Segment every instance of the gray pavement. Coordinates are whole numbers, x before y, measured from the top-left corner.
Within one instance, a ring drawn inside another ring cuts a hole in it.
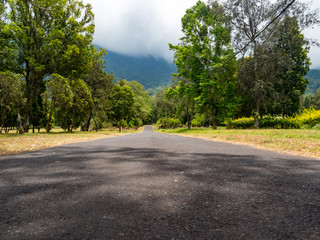
[[[157,133],[153,132],[151,127],[147,127],[143,133],[134,134],[67,145],[25,154],[0,157],[0,239],[320,239],[320,161],[306,158],[259,150],[249,147]]]

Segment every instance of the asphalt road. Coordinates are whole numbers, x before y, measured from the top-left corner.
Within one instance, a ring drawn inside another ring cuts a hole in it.
[[[148,126],[143,133],[134,134],[68,145],[20,155],[0,157],[0,239],[166,239],[320,239],[320,161],[316,160],[259,150],[249,147],[156,133]]]

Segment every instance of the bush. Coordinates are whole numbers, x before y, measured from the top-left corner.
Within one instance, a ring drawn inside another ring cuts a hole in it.
[[[137,119],[131,120],[128,125],[129,125],[130,128],[137,127],[139,127],[143,125],[143,123],[141,119],[139,118]]]
[[[297,115],[294,117],[294,121],[301,126],[304,125],[309,125],[311,128],[318,124],[320,124],[320,110],[316,110],[312,108],[310,109],[304,109],[304,110],[301,114]]]
[[[162,118],[158,120],[157,124],[159,128],[165,129],[172,128],[176,128],[180,126],[181,124],[180,120],[179,119],[167,118]]]
[[[294,129],[299,128],[302,126],[301,125],[296,119],[292,118],[283,118],[285,119],[279,118],[272,118],[269,117],[265,118],[259,119],[260,128],[264,128],[283,129]],[[232,120],[228,120],[226,123],[227,128],[230,129],[249,129],[254,127],[254,118],[242,118],[240,119]]]
[[[121,127],[125,128],[129,126],[128,125],[127,120],[126,122],[123,118],[122,120],[120,120],[117,124],[119,128]]]
[[[194,118],[192,119],[191,123],[192,127],[200,127],[204,126],[205,122],[205,117],[204,115],[196,114]]]
[[[241,119],[232,120],[230,119],[225,122],[227,129],[244,129],[253,128],[254,126],[254,118],[239,118]]]
[[[264,118],[259,120],[260,126],[262,128],[266,128],[283,129],[297,129],[301,127],[301,126],[295,119],[291,118]]]

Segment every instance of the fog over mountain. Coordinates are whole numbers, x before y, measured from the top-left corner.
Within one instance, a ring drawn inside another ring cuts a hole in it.
[[[95,15],[95,20],[96,30],[94,38],[94,43],[104,47],[108,51],[114,52],[130,56],[151,56],[157,58],[163,58],[170,62],[173,60],[173,53],[168,48],[168,43],[177,44],[182,35],[181,30],[181,19],[185,13],[186,9],[191,7],[198,1],[196,0],[140,0],[119,0],[115,1],[97,0],[84,0],[84,2],[92,4]],[[312,47],[310,51],[309,55],[313,64],[312,68],[316,68],[320,67],[320,48]],[[320,34],[320,27],[318,26],[313,29],[306,30],[304,33],[307,37],[315,38],[319,38]],[[320,1],[313,1],[313,8],[320,8]],[[300,0],[300,2],[309,2],[309,0]]]

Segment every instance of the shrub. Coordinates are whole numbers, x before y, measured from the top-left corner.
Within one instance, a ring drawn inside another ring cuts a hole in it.
[[[117,123],[118,127],[123,127],[124,128],[128,127],[128,125],[127,121],[126,121],[123,119],[121,120]]]
[[[239,118],[241,119],[232,120],[230,119],[225,122],[227,129],[244,129],[253,128],[254,124],[254,118]]]
[[[308,109],[304,109],[304,110],[301,114],[297,115],[294,117],[294,121],[301,126],[304,125],[309,125],[311,128],[320,123],[320,110],[316,110],[312,108]]]
[[[196,114],[194,118],[192,119],[191,123],[192,127],[199,127],[204,126],[205,122],[205,117],[204,115]]]
[[[158,120],[157,124],[159,128],[167,129],[168,128],[176,128],[180,126],[181,124],[180,120],[179,119],[167,118],[162,118]]]
[[[301,126],[300,122],[293,118],[283,118],[285,119],[279,118],[272,118],[269,117],[265,118],[259,119],[260,128],[264,128],[283,129],[291,129],[300,128]],[[239,119],[226,121],[226,125],[228,129],[249,129],[254,127],[254,118],[241,118]]]
[[[135,127],[139,127],[143,125],[143,123],[141,119],[139,118],[135,119],[134,119],[129,122],[129,127],[132,127],[130,128]]]

